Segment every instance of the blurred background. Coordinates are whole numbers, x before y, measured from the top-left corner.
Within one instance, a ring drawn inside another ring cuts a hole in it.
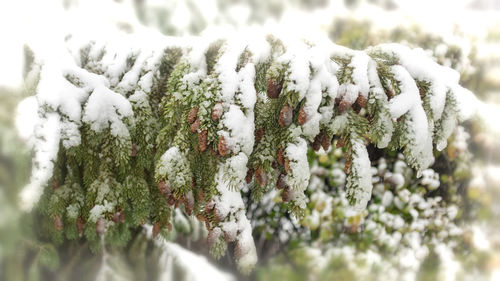
[[[298,223],[283,215],[276,217],[275,212],[255,212],[267,203],[250,207],[255,239],[259,247],[259,266],[250,277],[239,276],[228,260],[217,261],[199,255],[206,251],[192,241],[204,240],[193,234],[195,228],[175,226],[178,235],[184,232],[190,235],[179,238],[173,234],[170,240],[178,243],[167,245],[172,257],[164,259],[163,280],[206,280],[208,275],[196,274],[197,268],[208,268],[206,272],[214,271],[214,278],[268,280],[333,280],[382,279],[387,274],[401,280],[500,280],[500,0],[290,0],[286,1],[268,0],[231,1],[227,0],[81,0],[27,1],[5,1],[0,4],[0,32],[2,36],[0,64],[0,275],[9,280],[40,280],[48,272],[58,269],[63,262],[54,263],[52,246],[40,244],[30,226],[32,218],[18,209],[18,193],[30,178],[31,153],[23,138],[23,120],[16,118],[16,107],[21,100],[34,92],[29,73],[34,51],[41,52],[71,33],[88,33],[97,37],[110,36],[116,32],[159,32],[169,36],[194,36],[214,32],[226,32],[254,26],[273,33],[292,33],[298,36],[327,36],[337,44],[360,50],[380,43],[394,42],[425,49],[432,53],[440,63],[461,72],[461,84],[475,93],[484,104],[480,114],[460,126],[445,154],[432,168],[441,182],[437,184],[444,193],[428,192],[423,195],[425,199],[440,197],[447,203],[426,203],[440,205],[432,211],[442,212],[446,226],[437,223],[429,230],[434,251],[421,257],[417,254],[423,248],[413,245],[399,247],[399,242],[380,241],[375,233],[365,234],[359,226],[374,222],[390,234],[396,232],[372,215],[354,219],[342,213],[343,202],[327,199],[341,196],[334,187],[342,184],[341,152],[333,150],[325,154],[311,154],[311,163],[314,170],[310,188],[310,202],[306,218]],[[405,212],[382,200],[385,193],[374,190],[374,208],[367,211],[382,216],[376,206],[383,204],[388,213]],[[398,155],[386,155],[374,164],[380,175],[383,164],[397,170]],[[430,184],[415,181],[411,172],[404,177],[412,193],[418,193],[421,187]],[[451,235],[452,229],[441,230],[453,224],[462,231],[459,235]],[[459,215],[452,215],[452,205],[457,207]],[[196,269],[189,263],[199,258]],[[341,225],[342,229],[332,229],[331,225]],[[320,190],[330,190],[325,194],[318,196]],[[331,210],[324,216],[325,205]],[[391,197],[404,196],[395,192]],[[180,270],[181,274],[167,273]]]

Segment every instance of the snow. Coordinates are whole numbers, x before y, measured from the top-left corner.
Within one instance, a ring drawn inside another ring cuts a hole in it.
[[[396,54],[402,66],[416,79],[422,81],[426,81],[431,83],[431,89],[430,104],[432,109],[434,120],[439,120],[443,112],[446,98],[446,93],[449,87],[458,84],[459,75],[456,71],[438,64],[422,49],[413,49],[397,44],[385,44],[379,47],[386,51]]]
[[[371,197],[372,192],[371,169],[371,164],[366,147],[364,143],[358,140],[352,140],[352,146],[353,154],[352,167],[353,173],[355,173],[357,177],[356,179],[348,178],[348,187],[354,185],[354,188],[349,188],[348,193],[355,201],[351,207],[356,211],[360,211],[365,209],[367,204]],[[351,181],[357,181],[354,183]]]
[[[82,121],[89,124],[94,131],[99,132],[109,127],[112,135],[120,137],[128,137],[129,133],[127,126],[123,121],[124,118],[129,118],[133,116],[132,107],[130,103],[125,97],[102,86],[95,88],[88,100],[85,106],[84,113]]]
[[[59,116],[55,113],[51,113],[42,118],[35,128],[34,135],[38,138],[34,140],[34,148],[35,152],[33,162],[38,164],[33,168],[29,184],[23,188],[20,194],[20,206],[23,210],[30,211],[38,201],[43,192],[44,187],[52,175],[54,164],[53,160],[56,159],[59,147],[60,135],[60,123]]]
[[[306,203],[306,199],[304,193],[308,185],[310,176],[309,165],[307,161],[307,144],[305,140],[298,138],[295,143],[289,143],[285,150],[285,156],[289,159],[290,163],[289,164],[291,172],[287,175],[287,181],[288,185],[292,187],[293,191],[292,195],[292,199],[296,204],[302,208],[305,208]]]
[[[153,240],[156,246],[163,250],[160,257],[160,265],[162,265],[159,280],[171,281],[174,280],[174,268],[179,267],[183,269],[183,273],[186,274],[185,278],[192,281],[211,280],[231,281],[236,279],[233,276],[218,269],[204,257],[196,254],[172,242],[166,240],[160,236],[154,239],[152,237],[152,225],[145,225],[144,230],[148,238]]]
[[[429,130],[428,119],[422,106],[422,102],[419,97],[419,92],[414,80],[406,69],[398,65],[394,65],[391,70],[394,74],[396,80],[400,82],[401,93],[392,99],[390,101],[390,111],[395,120],[407,112],[410,114],[410,126],[408,134],[410,134],[411,142],[411,153],[415,155],[414,158],[417,163],[417,169],[427,168],[434,160],[433,154],[432,137]]]
[[[180,187],[184,186],[191,185],[191,170],[184,154],[180,151],[178,147],[175,146],[168,149],[161,157],[159,162],[156,167],[156,179],[167,179],[172,187]]]
[[[433,190],[438,188],[440,184],[439,178],[439,174],[435,172],[431,169],[426,169],[422,171],[422,177],[420,180],[421,184],[424,185],[428,186],[430,190]]]
[[[358,50],[352,58],[350,63],[348,66],[353,68],[352,73],[352,79],[355,84],[359,87],[359,93],[366,98],[368,95],[369,89],[370,87],[368,77],[368,64],[371,59],[366,53]]]

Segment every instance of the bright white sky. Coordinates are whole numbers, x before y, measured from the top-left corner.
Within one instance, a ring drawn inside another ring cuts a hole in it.
[[[1,1],[0,6],[0,33],[3,39],[0,55],[0,85],[15,87],[20,85],[22,81],[22,45],[29,42],[31,46],[36,46],[37,50],[50,49],[51,43],[57,42],[66,31],[90,32],[96,36],[103,36],[113,28],[109,23],[121,19],[125,21],[132,21],[135,17],[129,5],[119,5],[110,0],[91,0],[81,1],[79,9],[68,12],[63,9],[61,0],[42,1],[32,0],[18,0],[14,1]],[[376,24],[383,28],[390,28],[399,25],[416,22],[433,32],[442,35],[450,34],[457,26],[468,35],[482,40],[486,36],[487,27],[500,22],[500,11],[471,11],[466,8],[472,0],[421,0],[417,1],[409,0],[397,1],[401,9],[395,12],[388,12],[370,5],[364,5],[353,13],[344,7],[341,0],[333,0],[328,8],[310,14],[297,10],[289,9],[280,22],[266,24],[269,28],[294,34],[311,35],[311,31],[324,32],[324,27],[332,23],[332,15],[352,15],[358,18],[373,19]],[[204,18],[210,20],[216,16],[207,14],[217,13],[215,1],[209,1],[199,0],[203,4]],[[176,5],[176,16],[172,18],[179,24],[186,24],[183,19],[189,18],[189,14],[181,4]],[[248,17],[248,9],[239,5],[232,10],[240,20]],[[162,4],[162,0],[154,0],[155,5]],[[496,0],[482,0],[486,2]]]

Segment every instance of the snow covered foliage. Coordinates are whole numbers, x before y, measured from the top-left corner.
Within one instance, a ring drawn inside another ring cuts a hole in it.
[[[310,178],[308,147],[328,151],[333,141],[345,150],[346,200],[355,212],[363,211],[372,195],[372,169],[366,145],[401,150],[409,166],[428,177],[426,170],[434,161],[433,149],[442,150],[456,123],[465,117],[464,100],[474,100],[473,95],[459,85],[457,73],[436,63],[424,51],[397,45],[380,45],[360,52],[338,46],[327,40],[306,41],[247,33],[242,36],[223,38],[189,38],[182,40],[158,36],[142,44],[134,36],[115,42],[84,40],[69,36],[58,61],[39,57],[36,71],[39,79],[35,95],[38,117],[31,140],[35,152],[32,181],[21,193],[22,206],[28,211],[42,198],[46,219],[51,221],[56,237],[74,239],[83,235],[97,248],[100,244],[100,236],[121,245],[130,237],[129,228],[151,221],[155,237],[164,228],[170,228],[174,210],[181,207],[186,214],[195,216],[206,225],[212,254],[218,258],[226,252],[227,243],[235,242],[234,255],[241,272],[249,272],[257,260],[251,225],[241,191],[249,189],[255,201],[277,190],[285,207],[296,217],[302,217],[308,200],[305,194]]]
[[[461,190],[469,179],[464,173],[462,165],[470,161],[471,156],[468,150],[459,150],[460,142],[465,141],[462,127],[458,127],[453,136],[453,143],[445,152],[446,158],[441,153],[434,166],[423,171],[420,179],[415,177],[415,171],[406,164],[402,154],[378,151],[374,146],[369,148],[370,154],[376,156],[370,167],[370,181],[375,186],[366,210],[359,212],[352,212],[345,197],[346,174],[343,169],[344,161],[341,148],[336,148],[326,153],[319,153],[312,163],[311,177],[306,196],[310,199],[303,218],[299,221],[282,218],[277,227],[273,224],[277,207],[272,205],[272,199],[267,198],[249,209],[261,211],[251,213],[257,232],[280,237],[280,241],[288,241],[291,249],[285,254],[297,268],[292,272],[307,272],[301,279],[322,280],[422,280],[421,274],[432,274],[436,272],[437,276],[428,276],[428,280],[455,280],[459,274],[464,275],[469,269],[460,269],[467,266],[464,261],[476,254],[478,249],[472,246],[470,238],[473,228],[464,221],[468,211],[464,208],[466,197]],[[273,266],[262,265],[272,275]]]

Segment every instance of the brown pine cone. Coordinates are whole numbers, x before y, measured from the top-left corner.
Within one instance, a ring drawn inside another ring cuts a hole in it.
[[[213,106],[211,113],[211,117],[213,121],[217,122],[220,118],[222,116],[223,110],[222,102],[219,102]]]
[[[260,167],[256,170],[255,175],[255,177],[257,182],[261,187],[265,187],[267,184],[268,178],[267,180],[267,175],[263,168],[261,167]]]
[[[77,222],[77,228],[79,237],[81,237],[83,235],[83,231],[85,226],[85,223],[82,217],[78,217]]]
[[[303,125],[308,121],[308,117],[307,113],[306,113],[304,108],[304,104],[303,104],[300,109],[298,115],[298,123],[299,125]]]
[[[223,234],[225,241],[228,243],[235,241],[236,237],[236,233],[235,232],[231,232],[225,231]]]
[[[161,225],[160,222],[155,222],[153,226],[152,233],[153,238],[156,238],[158,235],[161,229]]]
[[[171,195],[171,191],[170,188],[169,183],[164,180],[161,180],[158,184],[158,188],[162,195],[166,198],[170,196]]]
[[[272,78],[271,77],[268,81],[267,85],[267,89],[266,91],[267,95],[270,99],[274,99],[278,98],[282,90],[283,83],[282,81],[280,82],[277,81]]]
[[[282,166],[284,165],[284,161],[285,155],[284,155],[285,153],[283,148],[278,148],[276,155],[276,158],[279,165]]]
[[[245,245],[239,241],[238,241],[235,246],[234,251],[234,255],[236,260],[238,260],[240,259],[247,254],[249,250],[247,246],[246,248]]]
[[[286,188],[285,187],[282,193],[282,201],[285,202],[289,202],[291,199],[291,189],[288,185]]]
[[[339,148],[343,147],[345,144],[345,138],[341,137],[341,138],[337,140],[336,147]]]
[[[53,190],[57,190],[59,187],[59,181],[57,179],[53,179],[55,180],[52,180],[51,184],[53,188]]]
[[[204,215],[200,213],[196,215],[197,220],[200,222],[203,222],[207,219],[203,216]]]
[[[358,94],[358,99],[357,97],[356,103],[362,108],[366,107],[368,99],[362,95],[360,94],[362,93]]]
[[[195,107],[191,109],[188,114],[188,123],[191,124],[197,119],[197,115],[199,110],[199,107]]]
[[[260,142],[265,133],[265,128],[263,127],[258,128],[255,132],[255,136],[256,142]]]
[[[290,164],[290,160],[287,158],[285,158],[284,165],[285,172],[288,174],[291,172]]]
[[[318,151],[320,149],[322,142],[323,137],[321,132],[317,135],[316,135],[312,144],[312,148],[316,151]]]
[[[205,197],[205,196],[204,192],[202,188],[200,188],[197,190],[196,197],[197,201],[201,202],[204,201]]]
[[[388,100],[392,99],[395,95],[394,91],[390,88],[388,88],[386,92],[385,91],[387,98],[388,96]]]
[[[218,208],[214,208],[213,211],[215,221],[218,223],[224,220],[225,218],[225,217],[221,212],[216,209]]]
[[[173,195],[170,195],[167,199],[167,204],[171,206],[175,205],[177,201]]]
[[[225,156],[229,153],[229,148],[228,150],[227,144],[223,136],[222,135],[219,139],[218,146],[218,150],[220,155],[224,157]]]
[[[349,156],[349,158],[346,158],[346,161],[344,170],[347,175],[349,175],[351,172],[352,160]]]
[[[287,104],[285,104],[281,110],[279,115],[278,122],[281,127],[285,127],[290,125],[292,123],[293,119],[293,111],[291,107]]]
[[[118,210],[120,211],[115,212],[112,217],[111,220],[116,223],[120,223],[123,222],[122,219],[124,220],[124,214],[122,210]]]
[[[56,229],[56,230],[61,231],[63,227],[63,222],[60,216],[59,215],[55,215],[53,218],[53,224]]]
[[[199,133],[198,134],[198,138],[199,148],[201,152],[203,152],[207,149],[208,143],[207,144],[208,138],[208,131],[206,130],[204,130]]]
[[[201,123],[200,119],[198,118],[191,124],[190,128],[190,132],[192,133],[196,133],[200,127]]]
[[[184,202],[186,213],[190,216],[194,208],[194,199],[193,192],[190,190],[191,191],[187,192],[184,198]]]
[[[321,141],[321,145],[326,152],[329,148],[331,144],[331,139],[327,134],[323,132]]]
[[[279,175],[277,181],[276,185],[279,190],[286,188],[288,186],[285,179],[286,175],[282,173],[282,174]]]
[[[209,247],[213,246],[218,240],[220,236],[220,231],[216,231],[212,229],[213,230],[209,230],[207,237],[207,243]]]
[[[137,154],[137,146],[134,142],[132,145],[131,152],[131,157],[135,157]]]
[[[252,170],[254,169],[249,168],[247,171],[247,173],[245,179],[246,183],[249,184],[252,180],[254,171]]]
[[[339,104],[337,110],[338,108],[338,114],[340,115],[346,112],[352,105],[352,104],[344,99],[342,99]]]
[[[106,227],[106,220],[102,217],[98,219],[96,223],[96,233],[100,236],[101,236],[105,233]]]

